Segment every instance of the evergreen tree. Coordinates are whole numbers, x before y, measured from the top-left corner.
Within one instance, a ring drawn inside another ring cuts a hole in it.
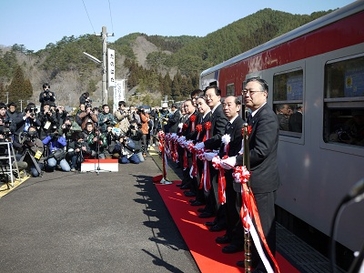
[[[9,92],[9,101],[15,101],[21,100],[25,101],[29,99],[30,99],[33,94],[33,89],[31,84],[29,80],[24,78],[24,74],[22,68],[19,66],[17,66],[14,72],[11,83],[10,84],[7,89],[7,92]]]

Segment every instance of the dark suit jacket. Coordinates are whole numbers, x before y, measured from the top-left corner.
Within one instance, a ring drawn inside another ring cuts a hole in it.
[[[195,131],[196,129],[194,128],[193,130],[192,126],[191,117],[194,116],[195,118],[195,126],[196,128],[198,118],[198,114],[196,110],[184,123],[184,128],[182,132],[182,135],[186,137],[186,141],[187,140],[195,139],[196,138]],[[195,135],[195,138],[192,137]]]
[[[277,155],[278,141],[279,125],[277,117],[268,104],[265,104],[255,115],[251,120],[252,130],[249,139],[249,146],[250,168],[251,173],[250,182],[254,194],[259,193],[265,193],[274,191],[278,189],[280,182],[277,163]],[[237,156],[237,165],[243,165],[243,156]]]
[[[242,130],[244,122],[242,118],[239,115],[233,122],[230,127],[228,125],[226,132],[225,130],[225,134],[229,134],[231,138],[229,146],[228,154],[226,154],[230,157],[231,156],[236,156],[241,149],[242,141]],[[241,186],[239,183],[235,183],[233,180],[232,174],[233,170],[225,170],[225,175],[227,184],[228,183],[232,183],[233,185],[234,190],[239,193],[241,192]],[[221,146],[219,151],[219,155],[221,159],[225,154],[224,151],[224,145],[221,141]]]
[[[220,104],[215,110],[213,114],[211,116],[211,125],[212,123],[211,129],[212,135],[210,132],[210,139],[209,139],[204,142],[205,148],[206,149],[214,150],[215,149],[219,149],[220,147],[221,141],[221,137],[224,135],[225,131],[225,127],[228,120],[224,113],[223,112],[222,104]]]
[[[169,114],[168,125],[168,129],[169,133],[177,133],[178,131],[178,126],[181,116],[181,114],[179,110],[177,109],[173,114]]]

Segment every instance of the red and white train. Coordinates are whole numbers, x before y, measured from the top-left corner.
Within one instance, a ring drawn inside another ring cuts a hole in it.
[[[266,80],[270,86],[268,102],[276,110],[286,105],[294,112],[302,110],[303,115],[301,129],[293,130],[291,126],[282,125],[279,141],[279,165],[282,184],[278,192],[277,205],[289,224],[291,216],[296,217],[325,234],[329,235],[334,212],[340,202],[355,183],[364,177],[364,1],[360,0],[335,11],[202,72],[200,78],[200,88],[202,89],[212,82],[217,81],[223,97],[230,95],[241,95],[243,81],[253,76],[258,76]],[[352,204],[345,208],[340,218],[336,240],[351,250],[358,250],[364,242],[364,201]],[[285,117],[289,123],[289,113]]]

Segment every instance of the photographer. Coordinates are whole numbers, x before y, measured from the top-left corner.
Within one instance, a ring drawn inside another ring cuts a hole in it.
[[[9,117],[7,115],[7,108],[5,104],[4,103],[0,103],[0,132],[3,137],[4,140],[11,141],[11,129],[10,131],[11,122],[9,119]]]
[[[92,105],[85,105],[84,107],[84,111],[82,105],[80,105],[80,109],[78,113],[76,114],[77,122],[78,124],[80,121],[82,130],[85,130],[86,126],[86,124],[90,122],[95,123],[99,122],[98,121],[97,115],[92,111]]]
[[[105,134],[102,134],[99,129],[95,128],[94,129],[94,124],[92,122],[88,122],[84,131],[85,137],[86,142],[87,142],[91,150],[92,157],[95,158],[105,159],[105,151],[108,145],[107,139]]]
[[[21,113],[20,114],[17,110],[17,106],[14,102],[10,102],[8,105],[8,108],[6,112],[6,123],[7,121],[10,125],[10,129],[12,129],[11,127],[11,123],[12,125],[13,121],[16,121]]]
[[[43,106],[45,102],[55,102],[56,98],[55,97],[55,93],[51,91],[50,90],[50,85],[48,83],[44,83],[42,87],[43,87],[43,91],[41,92],[39,98],[39,102],[41,103],[41,107],[43,110]]]
[[[67,156],[67,158],[70,163],[71,170],[72,172],[81,170],[81,164],[84,160],[86,158],[91,158],[91,150],[89,146],[85,140],[84,139],[84,135],[82,132],[78,131],[73,133],[70,141],[68,145]]]
[[[37,177],[42,174],[41,170],[42,170],[44,166],[43,161],[43,157],[44,145],[38,135],[37,130],[34,126],[30,126],[27,132],[22,132],[19,138],[19,143],[22,143],[23,147],[23,151],[22,158],[27,164],[31,174],[33,177]]]
[[[142,148],[141,146],[142,152],[144,157],[146,157],[146,153],[149,139],[147,138],[149,130],[149,126],[148,121],[149,123],[149,117],[148,113],[146,113],[144,108],[143,107],[139,107],[141,108],[138,108],[138,113],[140,117],[141,123],[141,130],[143,134],[142,141]]]
[[[107,134],[107,143],[108,141],[107,149],[107,154],[113,158],[119,158],[121,153],[121,145],[120,138],[122,142],[124,140],[122,139],[126,136],[125,135],[121,130],[120,128],[117,128],[109,126],[107,128],[108,133]]]
[[[89,92],[84,92],[86,93],[82,93],[79,99],[79,103],[82,104],[90,104],[91,106],[92,102],[92,101],[89,96]]]
[[[46,101],[48,102],[44,102],[43,107],[41,111],[38,115],[38,120],[40,121],[41,125],[40,137],[44,139],[45,136],[50,134],[53,127],[58,127],[59,125],[56,112],[55,110],[54,103],[50,102]]]
[[[48,156],[46,160],[46,170],[49,171],[54,171],[57,166],[58,164],[62,170],[66,172],[70,172],[70,167],[66,159],[65,160],[66,155],[65,148],[67,144],[67,140],[62,136],[60,136],[58,130],[57,126],[53,126],[55,127],[52,127],[51,133],[42,140],[43,144],[48,146]]]
[[[118,108],[114,113],[115,120],[118,122],[118,126],[122,131],[124,134],[126,133],[128,129],[130,124],[129,121],[129,112],[124,101],[119,101],[118,106]]]
[[[115,120],[113,115],[110,111],[109,105],[105,104],[102,107],[103,110],[102,111],[98,116],[98,124],[100,129],[102,133],[106,133],[107,131],[107,126],[111,125],[112,126],[116,125],[117,123]]]
[[[20,153],[22,153],[23,148],[21,143],[19,143],[19,135],[23,132],[27,132],[30,126],[34,126],[33,127],[38,129],[41,125],[40,121],[37,118],[37,108],[36,108],[34,103],[29,103],[24,110],[23,114],[18,115],[18,118],[12,122],[12,131],[14,132],[14,136],[13,140],[14,148]]]
[[[0,123],[0,142],[12,142],[12,136],[10,130],[11,129],[7,126],[2,124],[1,120]]]
[[[77,131],[82,131],[81,127],[79,126],[77,122],[74,121],[74,117],[72,116],[67,116],[64,121],[62,125],[59,128],[59,134],[66,138],[67,140],[71,139],[73,133]]]
[[[57,117],[58,124],[63,124],[68,115],[67,111],[65,110],[64,106],[58,105],[60,106],[56,106],[55,103],[52,107],[53,103],[50,104],[52,111],[53,109],[56,113],[56,117]]]
[[[136,120],[132,120],[131,119],[129,128],[125,135],[132,140],[135,144],[135,149],[137,153],[140,152],[142,144],[141,141],[142,143],[143,134]]]
[[[136,146],[134,142],[130,138],[126,136],[120,135],[119,141],[120,145],[120,152],[119,163],[122,164],[129,164],[127,163],[139,164],[141,161],[139,157],[136,152]]]

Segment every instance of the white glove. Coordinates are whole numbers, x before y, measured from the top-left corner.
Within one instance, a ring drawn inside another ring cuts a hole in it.
[[[204,146],[204,142],[199,142],[201,143],[197,143],[195,146],[195,149],[199,150],[204,149],[205,145]]]
[[[210,152],[206,152],[204,153],[204,157],[207,161],[211,161],[217,154],[217,153]]]
[[[225,159],[222,159],[220,162],[221,167],[228,170],[233,169],[236,164],[236,156],[232,157],[229,157]]]
[[[183,127],[183,123],[179,123],[178,126],[179,129],[182,129]]]

